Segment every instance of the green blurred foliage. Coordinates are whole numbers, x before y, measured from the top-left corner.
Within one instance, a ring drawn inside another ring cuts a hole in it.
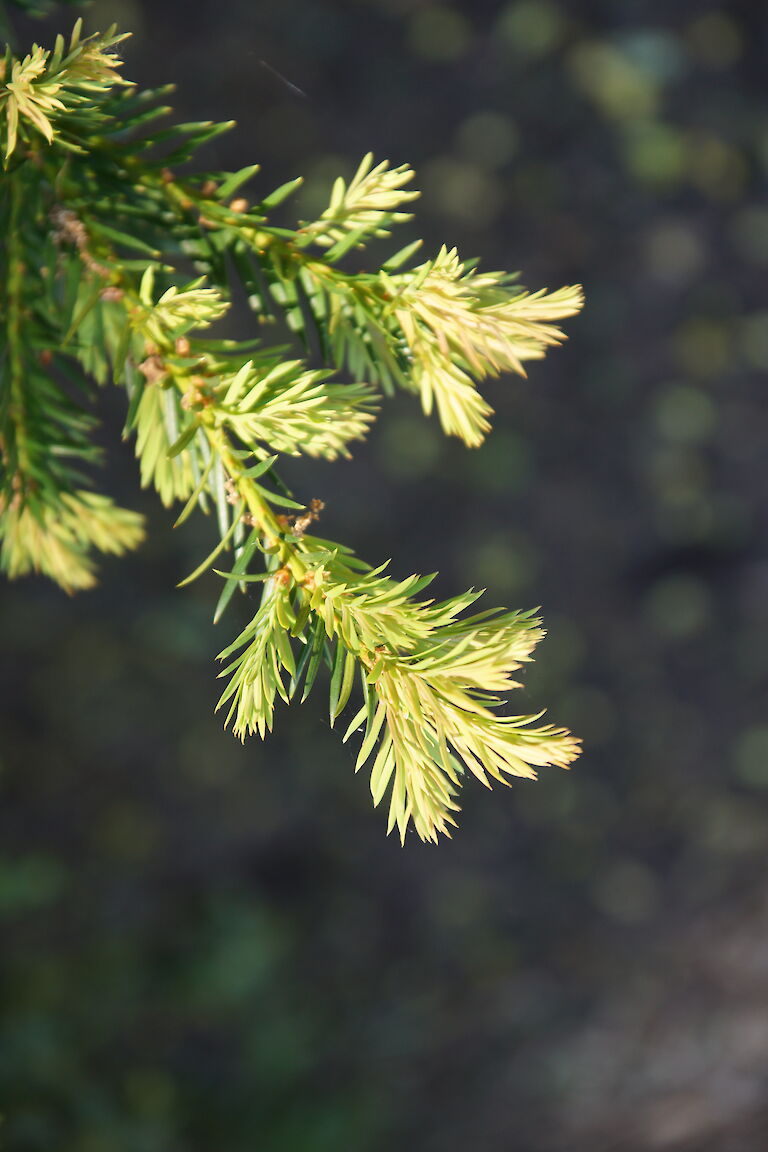
[[[354,1150],[621,1152],[762,1152],[766,1130],[766,928],[768,588],[765,380],[768,352],[764,5],[518,0],[467,5],[394,0],[219,2],[97,0],[88,19],[94,28],[115,18],[134,28],[126,73],[143,83],[178,82],[178,112],[189,119],[238,116],[238,132],[215,145],[215,164],[263,163],[266,186],[306,173],[301,213],[311,215],[340,167],[348,173],[365,150],[415,164],[425,194],[418,211],[428,250],[453,241],[488,267],[519,267],[533,286],[584,280],[588,302],[567,346],[521,380],[491,385],[497,431],[478,453],[444,442],[404,396],[385,411],[373,439],[350,464],[293,466],[290,478],[303,497],[324,497],[329,537],[339,530],[364,555],[409,557],[408,570],[441,568],[440,593],[473,581],[516,608],[542,603],[549,634],[519,700],[584,734],[587,748],[575,769],[496,795],[467,789],[460,835],[436,849],[384,841],[364,787],[313,703],[283,715],[273,742],[239,747],[211,717],[218,638],[207,617],[211,588],[173,591],[205,545],[191,526],[178,533],[138,492],[129,451],[116,443],[116,398],[104,397],[113,476],[121,500],[150,510],[152,535],[142,555],[105,566],[101,589],[72,602],[37,581],[3,589],[3,743],[0,773],[0,987],[0,1109],[8,1152],[202,1152]],[[307,93],[299,98],[261,60]]]

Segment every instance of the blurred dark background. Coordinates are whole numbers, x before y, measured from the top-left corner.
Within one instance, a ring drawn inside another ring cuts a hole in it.
[[[91,31],[116,19],[135,34],[125,51],[127,76],[149,86],[175,80],[181,118],[237,118],[238,128],[207,151],[212,168],[262,161],[261,192],[303,173],[297,216],[321,210],[335,174],[350,174],[364,152],[415,164],[423,197],[395,245],[423,235],[428,253],[446,241],[492,268],[519,268],[531,288],[583,281],[588,307],[566,325],[571,341],[523,379],[491,383],[496,432],[479,452],[445,441],[408,396],[386,405],[376,432],[350,463],[289,468],[298,492],[327,500],[322,529],[376,562],[392,555],[397,574],[440,568],[443,595],[475,583],[512,608],[542,604],[549,633],[518,697],[521,712],[542,708],[586,739],[576,768],[492,792],[467,784],[459,834],[437,847],[385,838],[385,813],[371,811],[367,785],[326,721],[322,695],[279,714],[273,739],[241,746],[221,731],[213,657],[248,611],[245,603],[213,629],[214,576],[180,592],[173,586],[205,552],[206,521],[171,532],[172,517],[138,488],[130,447],[118,443],[119,397],[104,398],[113,489],[150,517],[150,540],[137,556],[104,564],[99,589],[71,600],[38,579],[2,588],[2,742],[0,770],[0,1146],[8,1152],[467,1152],[760,1152],[768,1146],[768,498],[767,489],[768,249],[768,11],[763,1],[597,0],[437,3],[415,0],[98,0],[85,17]],[[46,44],[72,21],[66,10],[35,31]],[[307,93],[299,97],[260,60]]]

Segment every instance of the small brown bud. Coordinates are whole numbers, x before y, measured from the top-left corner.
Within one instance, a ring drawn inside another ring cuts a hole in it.
[[[274,574],[275,583],[282,587],[287,587],[290,583],[292,578],[290,570],[284,566],[277,570]]]
[[[191,349],[190,341],[185,337],[178,337],[175,342],[175,349],[178,355],[183,357],[187,357],[190,355]]]
[[[44,368],[50,365],[53,359],[53,352],[49,349],[44,349],[40,351],[38,358],[40,363]]]
[[[204,197],[210,198],[214,196],[217,190],[217,185],[213,180],[209,179],[202,184],[201,193]]]
[[[167,370],[164,361],[159,355],[154,354],[147,357],[138,367],[140,372],[144,374],[149,384],[156,384],[162,381],[167,375]]]
[[[101,291],[100,296],[102,300],[115,302],[121,300],[124,295],[123,289],[115,285],[108,285]]]
[[[249,207],[249,201],[245,198],[239,197],[230,201],[229,206],[230,210],[237,213],[242,213],[247,211]]]
[[[162,169],[161,176],[162,180],[165,184],[169,184],[174,182],[175,177],[173,171],[169,167],[165,167]]]
[[[206,407],[212,403],[212,399],[208,394],[206,390],[206,381],[200,377],[194,377],[190,379],[189,387],[182,397],[181,402],[182,407],[186,410],[190,410],[195,408]]]

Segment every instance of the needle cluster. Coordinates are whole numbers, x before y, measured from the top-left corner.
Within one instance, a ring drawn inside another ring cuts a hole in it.
[[[0,565],[11,578],[40,571],[71,593],[95,582],[95,553],[120,553],[141,543],[141,519],[94,488],[93,404],[98,388],[115,385],[127,396],[124,435],[134,437],[142,484],[154,488],[165,506],[179,505],[178,524],[197,510],[209,516],[215,539],[210,553],[182,584],[213,568],[223,582],[213,616],[219,620],[236,592],[260,582],[263,595],[257,612],[221,654],[224,716],[239,738],[270,731],[278,702],[306,696],[327,665],[331,724],[355,698],[344,739],[360,738],[357,769],[368,766],[374,806],[389,797],[389,828],[433,841],[453,826],[464,778],[504,782],[550,764],[567,767],[579,750],[568,731],[506,711],[506,697],[544,632],[532,613],[475,610],[474,590],[440,602],[423,597],[430,577],[393,578],[385,565],[371,568],[344,546],[312,535],[321,505],[297,502],[278,478],[279,456],[304,454],[334,460],[367,434],[382,397],[400,388],[417,393],[427,414],[435,412],[445,432],[476,448],[490,429],[491,410],[479,388],[485,378],[523,369],[564,339],[558,323],[582,307],[580,287],[530,293],[504,273],[482,272],[448,248],[414,265],[418,244],[410,244],[371,272],[350,271],[347,258],[410,217],[412,170],[366,156],[351,181],[337,180],[320,218],[285,227],[274,218],[301,181],[246,196],[246,186],[257,187],[257,164],[234,172],[189,170],[186,163],[231,123],[165,124],[168,89],[141,91],[121,78],[118,31],[83,38],[79,20],[70,38],[17,56],[8,47],[0,74]],[[258,322],[255,339],[222,339],[215,330],[243,288]],[[295,346],[288,350],[269,336],[287,330]]]

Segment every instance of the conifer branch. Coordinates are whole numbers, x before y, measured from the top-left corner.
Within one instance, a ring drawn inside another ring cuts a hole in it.
[[[328,666],[331,725],[357,696],[345,738],[361,733],[356,769],[369,765],[374,806],[389,795],[389,828],[404,838],[409,824],[426,841],[451,832],[465,775],[502,783],[550,764],[567,767],[579,751],[570,732],[504,711],[506,695],[544,633],[535,615],[498,610],[466,615],[479,597],[474,590],[439,603],[421,596],[431,577],[392,578],[385,565],[373,569],[345,547],[312,534],[322,502],[296,503],[274,469],[281,454],[335,459],[366,435],[378,409],[378,392],[415,391],[428,415],[434,408],[445,431],[476,447],[490,430],[491,409],[476,386],[487,377],[523,369],[564,339],[558,323],[582,308],[581,288],[529,293],[504,273],[482,273],[448,249],[410,268],[418,244],[409,244],[374,272],[349,271],[347,258],[410,217],[412,170],[366,156],[350,182],[338,179],[320,219],[288,228],[274,221],[299,181],[250,202],[243,193],[259,166],[181,176],[177,169],[231,124],[197,123],[158,128],[168,89],[145,93],[119,78],[118,31],[83,38],[80,21],[69,40],[16,57],[9,48],[0,77],[0,228],[6,240],[0,259],[0,563],[10,577],[40,570],[71,592],[94,583],[93,551],[120,553],[141,542],[141,519],[92,490],[91,469],[98,461],[89,409],[98,388],[114,383],[127,393],[126,435],[134,435],[142,485],[155,487],[164,505],[182,504],[177,524],[199,508],[215,525],[213,548],[182,584],[214,568],[223,581],[213,618],[219,620],[239,588],[262,584],[260,609],[221,654],[225,719],[239,738],[271,731],[278,702],[308,696],[324,663]],[[215,337],[233,291],[242,287],[261,322],[258,338],[239,342]],[[298,348],[263,339],[284,323]],[[186,284],[176,269],[191,260],[198,278]]]

